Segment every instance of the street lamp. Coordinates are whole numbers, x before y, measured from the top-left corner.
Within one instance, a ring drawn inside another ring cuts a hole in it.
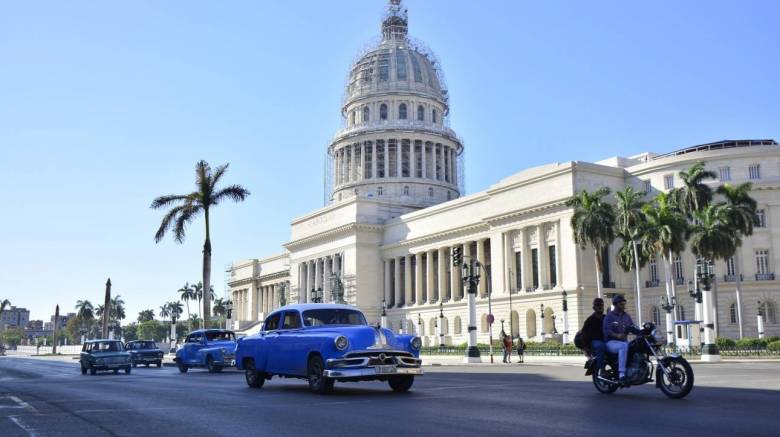
[[[544,340],[545,335],[544,328],[544,317],[545,319],[544,312],[544,304],[540,304],[541,324],[541,338],[543,342]]]
[[[420,336],[421,336],[422,332],[422,322],[421,315],[422,314],[418,313],[418,326],[417,335]]]
[[[311,301],[314,303],[322,303],[323,296],[323,292],[321,287],[316,289],[316,290],[312,289],[311,296]]]
[[[226,310],[226,329],[231,329],[229,328],[232,317],[233,304],[231,300],[228,300],[225,308]]]
[[[279,305],[280,307],[284,307],[287,303],[287,298],[286,294],[288,289],[288,282],[284,282],[279,285]]]
[[[387,306],[385,298],[383,298],[382,301],[382,310],[381,314],[380,325],[382,328],[386,328],[387,324],[386,312]]]
[[[758,329],[758,338],[763,340],[764,336],[764,313],[761,301],[758,301],[757,327]]]
[[[666,313],[667,344],[674,344],[674,337],[672,316],[672,312],[676,306],[676,296],[671,296],[670,299],[665,296],[661,296],[660,301],[660,306]]]
[[[476,363],[481,362],[480,352],[477,346],[476,307],[476,301],[477,287],[480,279],[478,267],[480,265],[474,260],[469,257],[464,261],[460,246],[456,246],[452,250],[453,266],[457,266],[461,267],[461,278],[464,288],[468,293],[468,346],[464,360],[466,363]]]
[[[567,293],[564,289],[561,294],[562,296],[563,321],[563,344],[567,344],[569,340],[568,319],[568,310]]]
[[[714,301],[711,290],[714,276],[714,265],[708,260],[702,260],[699,264],[699,269],[697,269],[697,285],[701,288],[703,309],[702,311],[704,327],[704,344],[702,348],[702,361],[713,362],[718,362],[722,360],[717,346],[715,343],[715,332],[713,320],[714,308]]]
[[[439,331],[438,333],[439,337],[439,346],[440,350],[444,349],[445,345],[444,338],[444,323],[443,306],[443,302],[440,302],[440,307],[439,322],[437,326]]]

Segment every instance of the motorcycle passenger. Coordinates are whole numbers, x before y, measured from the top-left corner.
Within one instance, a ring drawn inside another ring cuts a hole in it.
[[[612,301],[614,309],[607,314],[603,322],[603,331],[606,342],[606,348],[609,352],[618,355],[618,368],[620,383],[625,384],[626,367],[628,351],[627,333],[637,331],[630,316],[625,312],[626,300],[623,296],[618,294],[614,296]]]
[[[599,371],[604,367],[604,358],[606,347],[604,340],[603,320],[604,316],[604,300],[598,297],[593,300],[593,308],[594,312],[587,318],[581,330],[584,344],[589,346],[588,353],[596,357],[597,367]]]

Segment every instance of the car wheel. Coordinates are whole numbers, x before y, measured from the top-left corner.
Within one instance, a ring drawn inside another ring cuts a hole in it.
[[[177,366],[180,373],[187,373],[188,370],[188,366],[180,362],[177,362]]]
[[[250,360],[245,363],[245,378],[248,386],[254,388],[260,388],[264,385],[265,379],[265,373],[257,371],[253,360]]]
[[[125,369],[125,373],[128,374],[132,373],[131,372],[131,367],[129,366],[128,365]],[[117,371],[118,373],[118,368]]]
[[[118,369],[113,369],[113,373],[116,374],[118,374],[120,369],[116,368]]]
[[[207,363],[206,361],[207,368],[210,373],[216,373],[221,371],[223,369],[217,365],[215,363],[211,355],[210,357],[210,354],[207,358]]]
[[[82,375],[86,375],[87,371],[87,369],[82,363],[81,366],[81,373]]]
[[[133,360],[132,367],[136,368],[134,367],[137,367],[137,363],[134,361]]]
[[[398,392],[406,392],[410,389],[413,384],[414,380],[414,375],[403,375],[401,376],[391,376],[389,379],[389,385],[393,391]]]
[[[156,364],[157,368],[160,368],[162,366],[162,362],[161,361],[157,361]]]
[[[332,392],[334,385],[334,380],[326,377],[323,375],[324,371],[324,364],[322,358],[315,355],[309,359],[307,373],[309,386],[312,391],[319,394],[326,394]]]
[[[91,375],[96,375],[97,371],[98,370],[94,368],[90,368],[89,370]]]

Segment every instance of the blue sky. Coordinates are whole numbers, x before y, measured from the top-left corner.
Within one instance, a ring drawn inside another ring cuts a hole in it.
[[[162,213],[148,209],[155,195],[192,191],[194,165],[199,159],[231,165],[224,182],[243,184],[253,192],[245,203],[221,205],[213,214],[214,279],[218,293],[223,293],[223,268],[233,260],[277,254],[289,237],[289,220],[322,206],[324,150],[342,122],[339,111],[347,71],[357,52],[377,35],[385,0],[312,1],[26,2],[0,0],[0,182],[4,188],[0,226],[0,297],[32,310],[32,318],[48,320],[56,303],[71,311],[77,298],[101,302],[104,282],[110,275],[116,292],[125,297],[129,318],[172,299],[182,284],[199,280],[203,223],[195,222],[184,245],[152,241]],[[651,151],[662,152],[721,139],[780,138],[780,26],[780,3],[773,1],[564,2],[407,0],[411,35],[426,42],[441,59],[452,99],[451,125],[466,141],[466,192],[479,191],[524,168],[555,161],[588,160]]]

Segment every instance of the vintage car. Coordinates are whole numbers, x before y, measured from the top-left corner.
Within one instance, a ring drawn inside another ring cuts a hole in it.
[[[86,374],[88,370],[93,376],[99,370],[111,370],[116,374],[122,368],[128,375],[131,371],[131,355],[126,351],[122,342],[118,340],[92,340],[84,343],[80,356],[80,363],[81,373]]]
[[[210,373],[219,372],[224,368],[235,366],[235,352],[236,344],[234,332],[228,330],[214,329],[192,331],[187,337],[184,344],[176,352],[175,361],[180,372],[185,374],[189,368],[198,367],[206,367]]]
[[[283,307],[271,313],[264,322],[262,331],[256,335],[241,338],[236,349],[236,363],[238,368],[244,371],[247,384],[254,388],[259,388],[273,376],[307,379],[310,389],[317,393],[328,393],[332,391],[335,381],[343,382],[376,380],[387,381],[395,392],[405,392],[411,388],[415,376],[423,373],[419,356],[421,344],[420,338],[412,335],[395,335],[390,330],[368,325],[362,312],[353,306],[336,304],[297,304]]]
[[[151,340],[140,340],[136,341],[131,341],[125,344],[125,349],[131,354],[132,366],[135,367],[139,364],[145,364],[148,368],[151,364],[155,364],[158,368],[162,366],[163,352],[157,346],[155,341]]]

